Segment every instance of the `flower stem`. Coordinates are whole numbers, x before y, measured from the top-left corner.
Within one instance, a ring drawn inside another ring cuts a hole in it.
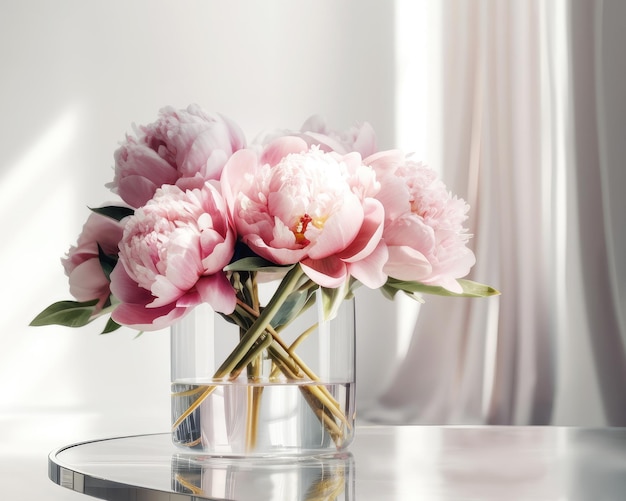
[[[247,352],[243,358],[242,357],[230,373],[230,379],[233,380],[237,378],[244,368],[249,367],[249,364],[253,363],[258,356],[267,348],[272,341],[272,337],[267,335],[264,336],[259,336],[258,342],[255,342],[253,346],[248,353]],[[249,374],[249,378],[253,379],[259,375],[253,372]]]
[[[277,291],[257,318],[244,335],[235,349],[227,358],[217,371],[215,375],[216,378],[222,378],[234,369],[256,341],[268,327],[272,319],[289,295],[294,289],[303,273],[301,267],[297,264],[286,274]]]
[[[298,336],[298,338],[289,346],[283,341],[277,331],[272,327],[269,324],[266,329],[280,346],[294,361],[312,381],[318,381],[319,379],[315,374],[294,351],[299,344],[318,327],[318,323],[315,323]],[[252,309],[243,302],[239,305],[248,313],[256,317],[260,316],[259,312]]]
[[[190,415],[191,415],[196,408],[216,389],[216,386],[209,386],[204,389],[202,393],[175,421],[172,426],[172,430],[176,430],[184,420]]]
[[[253,386],[247,388],[247,396],[248,400],[246,420],[246,451],[253,451],[256,446],[258,431],[257,425],[259,417],[261,399],[261,395],[263,391],[263,386]]]
[[[195,485],[189,480],[180,474],[175,474],[175,481],[177,482],[186,489],[188,489],[192,494],[196,495],[200,495],[204,493],[204,491],[202,488]]]
[[[294,380],[303,379],[302,372],[313,381],[319,381],[319,377],[315,374],[295,352],[294,349],[302,340],[305,337],[313,331],[317,324],[314,324],[297,338],[291,346],[287,346],[275,330],[268,324],[265,329],[270,333],[277,346],[273,346],[272,350],[274,359],[277,363],[277,369],[284,373],[287,377]],[[319,402],[324,403],[326,408],[350,429],[350,424],[346,417],[340,409],[339,404],[324,385],[317,385],[311,392],[315,394]],[[254,316],[260,315],[248,306],[242,303],[241,305],[245,311]]]
[[[317,329],[318,323],[315,323],[312,325],[302,333],[298,337],[285,351],[291,355],[291,352],[296,349],[299,344],[309,335]],[[270,379],[276,377],[279,371],[279,367],[275,367],[270,375]],[[276,335],[272,334],[278,342],[279,338],[277,334]]]
[[[323,410],[328,418],[332,420],[333,427],[337,429],[339,434],[342,433],[336,426],[332,417],[333,414],[350,429],[349,423],[346,417],[340,408],[338,403],[323,384],[312,384],[314,385],[300,387],[305,397],[313,410],[327,428],[329,423],[328,419],[322,420],[322,416],[318,411]],[[267,351],[271,353],[273,359],[277,362],[277,366],[290,380],[302,380],[302,365],[290,355],[284,349],[278,342],[271,344]],[[320,380],[313,374],[312,378],[309,376],[313,383]],[[334,439],[337,437],[331,433]]]

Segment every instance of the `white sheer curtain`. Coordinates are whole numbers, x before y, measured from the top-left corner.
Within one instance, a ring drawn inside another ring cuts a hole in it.
[[[626,214],[622,188],[626,187],[623,165],[625,112],[620,95],[626,84],[623,50],[626,10],[621,2],[555,1],[504,2],[497,0],[444,1],[429,10],[433,21],[440,21],[440,94],[429,116],[439,126],[439,154],[444,181],[472,205],[470,225],[478,261],[470,278],[496,285],[504,294],[488,300],[429,298],[421,308],[409,346],[398,359],[374,402],[364,406],[361,416],[369,420],[393,422],[444,423],[626,425],[626,374],[624,313],[625,309],[625,231],[619,215]]]

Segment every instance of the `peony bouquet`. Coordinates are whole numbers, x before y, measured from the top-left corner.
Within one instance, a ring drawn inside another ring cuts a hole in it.
[[[34,319],[30,325],[58,324],[77,328],[106,315],[105,333],[126,325],[141,332],[169,327],[203,302],[241,329],[240,343],[215,374],[215,378],[236,378],[245,368],[249,379],[256,375],[249,369],[260,349],[268,349],[283,378],[316,378],[280,338],[280,328],[309,307],[314,292],[324,297],[324,311],[329,318],[358,285],[380,290],[391,299],[399,290],[419,299],[422,294],[481,297],[498,293],[493,288],[463,279],[476,260],[467,244],[470,236],[464,226],[469,206],[451,194],[433,170],[399,151],[377,151],[374,131],[367,123],[341,133],[329,129],[319,117],[310,118],[299,131],[283,130],[267,132],[249,145],[238,125],[220,114],[207,113],[194,104],[183,110],[163,108],[155,122],[135,129],[116,150],[114,179],[108,186],[122,201],[92,209],[77,243],[62,261],[74,300],[53,303]],[[343,417],[322,387],[309,390],[308,400],[319,409],[319,418],[338,441],[341,437],[336,425]],[[257,286],[266,276],[283,280],[267,305],[259,305]],[[188,416],[206,395],[201,396],[187,409]]]

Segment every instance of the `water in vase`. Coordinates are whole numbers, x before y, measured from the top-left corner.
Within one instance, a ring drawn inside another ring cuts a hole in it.
[[[220,382],[216,384],[200,384],[196,382],[179,380],[172,384],[172,406],[173,440],[176,445],[193,451],[226,456],[324,453],[345,449],[352,440],[354,433],[354,383],[342,383],[322,384],[314,382],[255,384]]]

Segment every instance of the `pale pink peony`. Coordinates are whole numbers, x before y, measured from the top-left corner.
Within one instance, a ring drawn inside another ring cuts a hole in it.
[[[84,225],[76,245],[70,248],[66,257],[61,260],[66,274],[69,278],[70,292],[75,299],[82,302],[98,299],[95,312],[100,311],[110,294],[109,281],[104,272],[100,263],[98,245],[102,248],[103,252],[110,256],[117,256],[119,243],[123,235],[124,223],[96,213],[91,213]]]
[[[157,189],[166,184],[176,184],[185,189],[201,187],[206,180],[219,179],[224,165],[233,152],[245,146],[244,134],[234,122],[219,114],[208,114],[196,105],[191,105],[185,110],[177,110],[171,107],[166,107],[161,110],[157,121],[148,125],[139,127],[136,131],[136,136],[127,135],[126,140],[115,153],[115,177],[113,182],[107,185],[127,203],[136,208],[143,206],[153,196]]]
[[[325,152],[333,151],[340,154],[346,154],[352,152],[358,152],[363,158],[377,152],[375,131],[370,124],[366,122],[343,131],[336,130],[329,128],[324,118],[318,115],[313,115],[304,123],[299,131],[291,130],[280,130],[267,133],[256,141],[264,147],[281,136],[295,136],[305,140],[309,146],[317,146]]]
[[[317,144],[325,151],[333,151],[344,154],[354,151],[358,152],[364,158],[373,154],[377,151],[375,131],[369,123],[365,122],[358,126],[354,126],[344,131],[337,131],[328,127],[324,118],[318,115],[314,115],[307,120],[301,128],[302,135],[309,145]]]
[[[379,188],[372,169],[362,164],[360,154],[340,155],[309,147],[303,139],[291,136],[280,138],[269,144],[261,154],[251,150],[241,150],[235,153],[226,165],[221,179],[222,189],[240,237],[254,252],[264,258],[281,265],[300,263],[305,273],[318,284],[327,287],[338,287],[352,276],[371,288],[381,287],[386,280],[382,267],[387,257],[386,249],[381,239],[384,217],[382,204],[372,196]]]
[[[389,258],[383,270],[390,276],[400,280],[415,281],[430,285],[441,286],[455,293],[463,292],[456,279],[464,277],[475,263],[474,254],[466,245],[470,237],[464,225],[469,207],[464,200],[452,196],[433,170],[407,158],[400,151],[383,151],[366,158],[364,162],[374,168],[382,187],[376,197],[383,203],[385,210],[385,227],[383,237],[388,247]]]
[[[117,323],[147,330],[152,330],[167,327],[203,301],[209,304],[218,312],[229,314],[234,310],[236,299],[234,290],[222,270],[229,263],[234,251],[235,235],[229,221],[224,200],[212,182],[206,182],[203,187],[185,191],[176,186],[168,185],[158,189],[153,199],[128,219],[120,247],[119,262],[111,275],[111,291],[122,303],[114,310],[112,317]]]

